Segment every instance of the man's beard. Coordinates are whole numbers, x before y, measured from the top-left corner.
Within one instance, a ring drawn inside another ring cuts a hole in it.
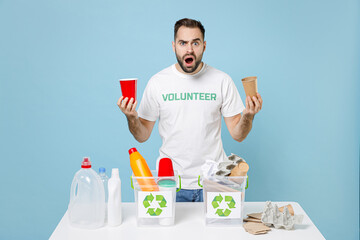
[[[184,65],[184,62],[185,56],[189,56],[187,55],[185,55],[182,60],[181,57],[175,52],[176,53],[176,57],[179,64],[182,70],[187,73],[192,73],[197,69],[201,62],[202,58],[202,57],[201,55],[198,61],[196,57],[196,56],[192,54],[190,54],[194,57],[195,63],[194,67],[188,68]]]

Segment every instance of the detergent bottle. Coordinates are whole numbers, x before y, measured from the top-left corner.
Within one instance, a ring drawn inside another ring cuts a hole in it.
[[[159,191],[159,189],[147,164],[146,161],[137,150],[136,148],[131,148],[129,151],[130,159],[130,163],[133,173],[136,178],[139,185],[142,191]]]
[[[68,214],[71,226],[82,228],[93,229],[98,228],[103,226],[105,221],[105,195],[104,186],[102,181],[100,177],[91,167],[91,163],[88,157],[84,157],[81,168],[75,175],[72,182],[70,193],[70,200],[68,208]]]

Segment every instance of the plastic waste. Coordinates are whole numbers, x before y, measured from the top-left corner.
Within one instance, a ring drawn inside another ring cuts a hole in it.
[[[99,168],[99,175],[102,181],[104,186],[105,196],[105,222],[107,222],[107,212],[108,196],[108,182],[109,178],[106,174],[106,169],[104,167],[100,167],[102,168]]]
[[[102,181],[104,186],[105,196],[105,202],[108,202],[108,182],[109,178],[106,174],[106,169],[104,167],[100,167],[102,168],[99,168],[99,175]]]
[[[169,158],[163,158],[159,160],[158,179],[158,184],[160,191],[171,191],[172,193],[172,198],[176,200],[176,182],[174,178],[174,172],[172,162],[173,161]],[[174,225],[175,219],[175,204],[173,204],[173,217],[159,218],[159,224],[165,226]]]
[[[105,217],[105,195],[104,186],[100,177],[91,167],[91,163],[88,157],[84,157],[81,168],[75,175],[72,182],[70,193],[70,201],[68,207],[68,214],[71,226],[82,228],[93,229],[101,227],[104,225]]]
[[[108,225],[111,226],[117,226],[121,224],[122,223],[122,219],[121,198],[121,181],[119,175],[119,169],[117,168],[113,168],[111,177],[108,182],[109,197],[108,200]]]
[[[136,148],[132,148],[129,150],[130,158],[130,165],[134,174],[135,177],[141,177],[137,179],[139,185],[142,191],[159,191],[159,189],[148,166],[146,162],[146,161],[137,150]],[[144,177],[149,177],[147,178],[142,178]]]

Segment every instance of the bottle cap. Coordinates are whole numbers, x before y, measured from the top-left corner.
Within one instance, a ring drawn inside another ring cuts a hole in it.
[[[158,177],[172,177],[174,176],[174,172],[172,162],[170,158],[162,158],[161,160],[160,158],[159,164]]]
[[[167,179],[162,180],[158,181],[159,188],[160,187],[164,187],[169,188],[176,187],[176,182],[173,180]]]
[[[128,153],[129,151],[129,155],[133,153],[133,152],[137,152],[137,149],[136,148],[133,148],[129,149]]]
[[[117,168],[112,168],[112,173],[111,177],[119,177],[119,169]]]
[[[82,168],[91,168],[91,163],[89,159],[89,157],[84,157],[83,160],[81,167]]]
[[[99,173],[105,173],[106,171],[107,170],[103,167],[100,167],[99,169]]]

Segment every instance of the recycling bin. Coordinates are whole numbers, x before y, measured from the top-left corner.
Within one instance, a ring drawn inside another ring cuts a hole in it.
[[[248,176],[240,176],[232,177],[220,176],[214,175],[216,176],[210,176],[202,177],[202,185],[200,182],[201,177],[199,175],[199,184],[203,189],[204,198],[205,222],[206,226],[237,226],[242,225],[243,221],[243,211],[245,196],[245,189],[247,188],[248,180]]]
[[[136,206],[137,225],[140,227],[145,226],[170,226],[175,224],[175,213],[176,191],[181,190],[181,179],[175,170],[174,176],[168,177],[157,177],[157,171],[151,171],[153,176],[154,177],[139,177],[131,176],[131,185],[134,190]]]

